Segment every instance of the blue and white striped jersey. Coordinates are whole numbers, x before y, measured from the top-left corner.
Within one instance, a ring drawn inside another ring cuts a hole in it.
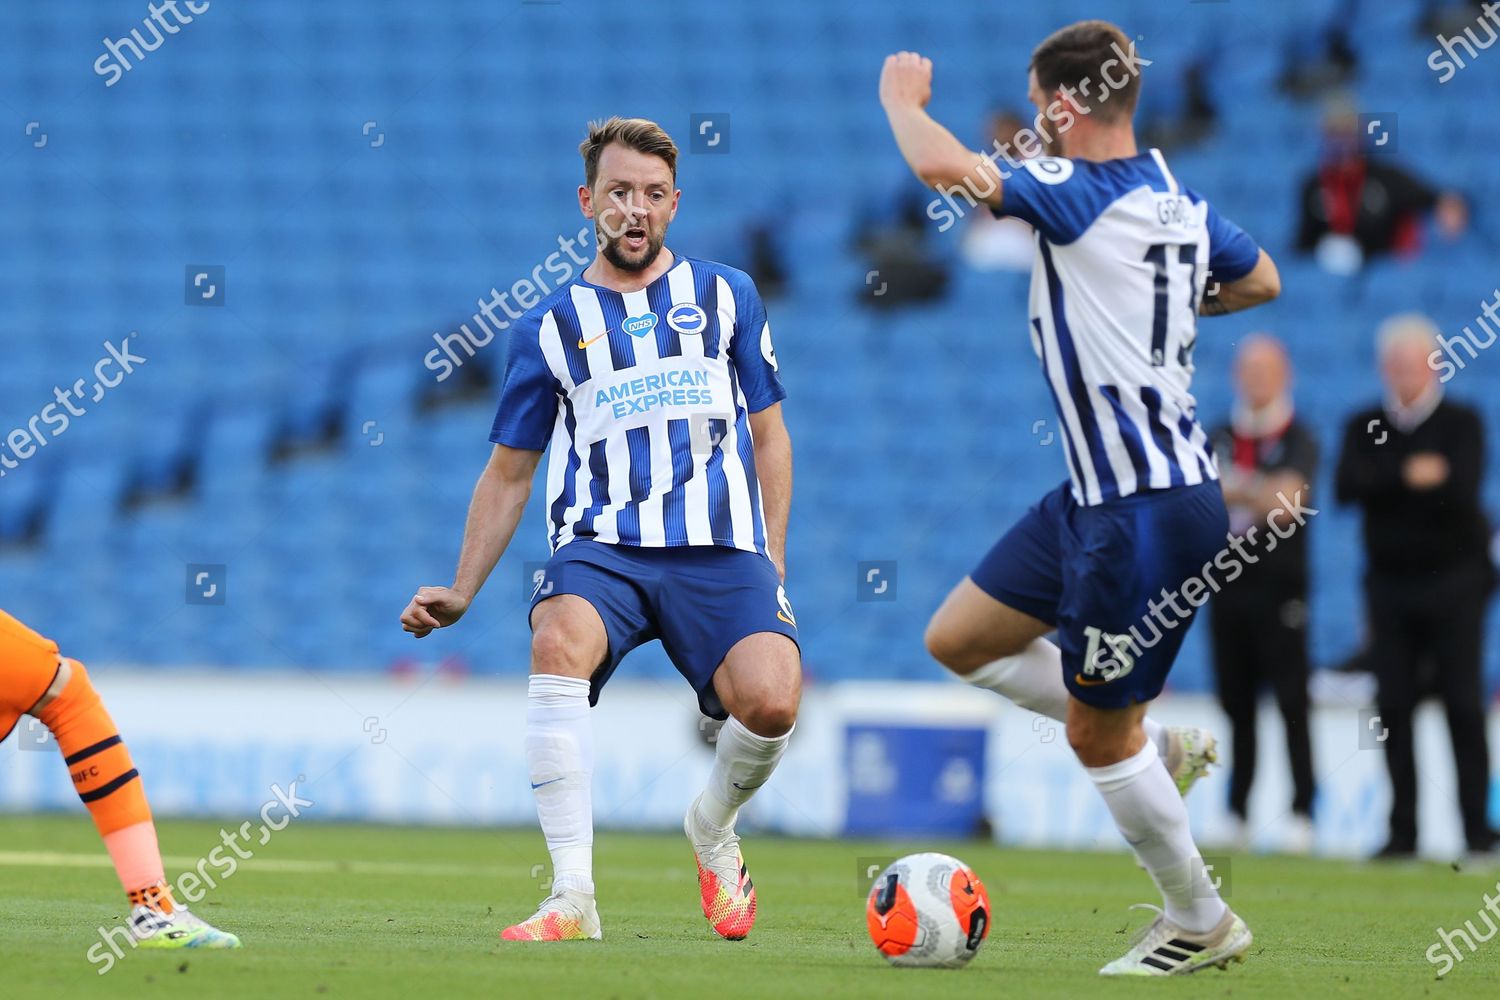
[[[749,276],[722,264],[678,256],[673,267],[643,290],[623,293],[593,285],[579,276],[526,313],[513,327],[499,407],[489,440],[509,447],[550,451],[546,485],[552,551],[575,539],[648,547],[719,545],[766,554],[765,529],[748,416],[785,398],[764,306]]]
[[[1000,214],[1018,217],[1035,227],[1037,248],[1030,293],[1030,332],[1060,416],[1075,500],[1090,506],[1145,490],[1197,484],[1219,476],[1207,436],[1197,421],[1190,386],[1199,307],[1207,281],[1232,282],[1251,272],[1260,252],[1254,241],[1191,190],[1179,186],[1158,149],[1134,157],[1101,162],[1047,157],[1028,160],[1003,183]]]

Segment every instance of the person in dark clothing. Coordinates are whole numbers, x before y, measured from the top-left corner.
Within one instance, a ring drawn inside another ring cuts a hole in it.
[[[1231,814],[1236,824],[1235,846],[1248,847],[1247,805],[1256,769],[1256,722],[1258,697],[1263,686],[1271,686],[1284,721],[1294,789],[1293,817],[1283,844],[1290,853],[1306,853],[1312,849],[1314,784],[1309,726],[1307,619],[1308,574],[1306,528],[1283,537],[1250,534],[1245,550],[1258,561],[1245,560],[1244,575],[1224,587],[1210,603],[1211,638],[1219,698],[1232,728]],[[1253,335],[1242,344],[1234,364],[1237,400],[1230,422],[1214,431],[1213,440],[1232,534],[1244,537],[1255,524],[1264,532],[1267,516],[1296,493],[1308,494],[1318,463],[1318,443],[1294,412],[1290,395],[1291,367],[1283,345],[1269,335]]]
[[[1389,397],[1384,405],[1357,413],[1347,426],[1337,473],[1337,499],[1361,507],[1367,562],[1365,585],[1371,633],[1370,661],[1377,679],[1378,723],[1393,791],[1389,841],[1376,857],[1399,858],[1414,855],[1417,843],[1415,769],[1412,722],[1413,708],[1433,688],[1444,703],[1456,763],[1460,809],[1468,848],[1476,854],[1492,850],[1497,840],[1487,821],[1490,768],[1481,669],[1484,612],[1494,583],[1487,522],[1479,501],[1484,451],[1482,422],[1474,410],[1446,399],[1429,358],[1437,348],[1435,327],[1422,316],[1408,315],[1387,320],[1380,333],[1380,362]],[[1419,665],[1430,660],[1433,677],[1423,678]]]
[[[1436,189],[1393,162],[1380,144],[1390,137],[1381,131],[1395,126],[1372,117],[1367,127],[1375,130],[1369,136],[1360,134],[1359,115],[1353,106],[1342,100],[1335,101],[1324,117],[1324,154],[1319,166],[1304,179],[1299,190],[1297,250],[1315,254],[1323,268],[1338,273],[1356,272],[1367,259],[1388,253],[1410,257],[1420,251],[1420,222],[1430,212],[1445,238],[1457,238],[1468,225],[1467,205],[1461,195]]]
[[[886,309],[912,303],[936,301],[946,295],[953,267],[941,245],[929,237],[933,228],[926,212],[933,193],[908,175],[903,175],[892,194],[887,198],[866,199],[856,229],[853,248],[864,257],[868,266],[864,283],[855,290],[856,300],[869,308]]]

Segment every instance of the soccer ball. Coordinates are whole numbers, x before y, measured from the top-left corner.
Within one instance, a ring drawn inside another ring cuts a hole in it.
[[[986,890],[975,872],[961,861],[942,853],[919,853],[899,859],[882,872],[868,896],[866,912],[869,933],[877,949],[895,966],[956,968],[964,966],[974,957],[990,929],[990,906]]]

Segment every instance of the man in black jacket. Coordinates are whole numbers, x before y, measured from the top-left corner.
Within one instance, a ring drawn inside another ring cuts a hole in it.
[[[1416,853],[1416,776],[1413,749],[1412,712],[1420,696],[1434,688],[1444,702],[1455,756],[1461,814],[1469,850],[1484,853],[1496,845],[1487,821],[1489,764],[1481,670],[1483,617],[1495,574],[1488,556],[1488,527],[1479,501],[1484,449],[1482,421],[1473,409],[1447,400],[1429,358],[1437,348],[1435,327],[1422,316],[1408,315],[1389,319],[1380,331],[1380,363],[1388,394],[1385,404],[1356,414],[1347,427],[1337,473],[1337,499],[1361,506],[1367,559],[1366,590],[1379,718],[1371,729],[1384,744],[1393,793],[1389,841],[1376,857],[1401,858]],[[1419,664],[1432,663],[1434,677],[1420,677]]]
[[[1216,429],[1213,439],[1232,534],[1252,539],[1243,577],[1228,585],[1210,602],[1213,657],[1220,702],[1231,722],[1233,751],[1229,798],[1236,831],[1232,842],[1241,849],[1249,847],[1248,802],[1256,768],[1257,705],[1262,686],[1272,687],[1284,722],[1294,792],[1291,816],[1282,845],[1289,853],[1305,854],[1313,848],[1314,833],[1311,815],[1314,787],[1309,728],[1307,621],[1307,540],[1305,527],[1285,537],[1266,534],[1256,540],[1251,528],[1258,525],[1263,532],[1268,514],[1285,504],[1285,497],[1308,494],[1318,463],[1318,443],[1294,411],[1290,393],[1291,367],[1283,345],[1272,336],[1249,336],[1241,345],[1235,362],[1236,403],[1229,425]]]
[[[1460,194],[1436,188],[1396,163],[1382,146],[1390,140],[1383,130],[1394,125],[1373,116],[1365,123],[1375,134],[1362,134],[1357,110],[1344,99],[1337,99],[1326,113],[1323,126],[1324,154],[1317,168],[1303,179],[1299,193],[1299,216],[1296,242],[1299,252],[1316,253],[1324,268],[1345,274],[1359,269],[1362,261],[1385,254],[1412,257],[1422,249],[1422,221],[1430,213],[1437,229],[1446,239],[1457,239],[1468,226],[1468,207]]]

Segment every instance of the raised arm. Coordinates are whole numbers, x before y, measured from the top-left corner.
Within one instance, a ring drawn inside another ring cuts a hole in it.
[[[453,584],[449,587],[420,587],[400,617],[404,630],[420,638],[461,618],[509,544],[529,497],[533,475],[543,452],[516,448],[497,444],[475,487],[468,512],[460,556]]]
[[[783,419],[781,403],[777,403],[748,416],[754,444],[755,463],[765,520],[767,552],[784,581],[786,572],[785,545],[792,489],[792,444]]]
[[[933,119],[925,110],[931,96],[932,65],[930,60],[912,52],[902,52],[887,57],[882,70],[879,87],[880,99],[900,151],[913,172],[927,185],[940,190],[966,185],[975,191],[988,192],[984,200],[994,206],[1001,204],[1001,176],[993,161],[966,147],[945,127]]]

